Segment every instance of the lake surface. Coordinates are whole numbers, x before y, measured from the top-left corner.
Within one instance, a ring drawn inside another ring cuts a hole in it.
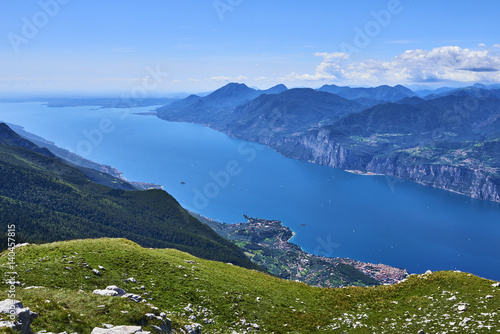
[[[40,103],[0,103],[0,120],[23,126],[29,131],[94,161],[117,167],[129,180],[159,183],[186,208],[213,219],[230,223],[243,222],[242,213],[254,217],[280,220],[297,234],[292,240],[308,252],[330,256],[348,257],[362,261],[387,264],[418,273],[428,270],[458,270],[470,272],[483,277],[500,280],[500,204],[475,200],[456,194],[382,176],[363,176],[305,162],[286,158],[263,146],[234,139],[205,127],[192,124],[167,122],[152,116],[136,115],[132,113],[151,111],[153,107],[128,109],[96,109],[92,107],[48,108]]]

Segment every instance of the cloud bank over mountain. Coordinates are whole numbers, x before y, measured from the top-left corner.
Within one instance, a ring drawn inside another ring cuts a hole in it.
[[[290,80],[306,80],[313,81],[330,80],[362,84],[377,83],[388,83],[443,82],[447,81],[464,82],[500,82],[500,56],[495,52],[488,50],[477,51],[455,46],[444,46],[435,48],[429,51],[420,49],[410,50],[396,56],[392,60],[382,61],[371,59],[360,61],[352,61],[350,55],[341,52],[327,53],[316,53],[315,55],[323,58],[322,62],[318,65],[314,74],[300,74],[293,73],[286,78]]]

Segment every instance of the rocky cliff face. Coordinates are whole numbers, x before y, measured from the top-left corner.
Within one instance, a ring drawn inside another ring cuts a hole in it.
[[[500,202],[500,179],[486,172],[477,170],[473,170],[458,166],[432,164],[404,165],[390,159],[374,158],[366,167],[366,171],[381,174],[407,179],[426,185],[466,195],[476,199],[486,200]]]
[[[310,161],[318,164],[340,169],[351,170],[385,175],[410,180],[425,185],[458,193],[477,199],[500,202],[500,178],[482,170],[474,170],[459,166],[444,165],[421,162],[410,163],[406,160],[397,158],[374,157],[367,154],[360,154],[346,148],[340,143],[331,138],[330,133],[325,130],[311,131],[303,136],[281,138],[277,140],[266,138],[259,138],[258,141],[275,149],[286,156],[298,159]]]

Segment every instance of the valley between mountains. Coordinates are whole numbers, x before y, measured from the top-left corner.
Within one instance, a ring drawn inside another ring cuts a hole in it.
[[[191,122],[206,125],[234,137],[267,145],[285,156],[308,161],[327,166],[363,173],[387,175],[462,194],[477,199],[500,202],[500,90],[478,85],[421,96],[402,86],[382,86],[371,88],[355,88],[326,85],[316,90],[305,88],[287,89],[283,84],[264,91],[259,91],[240,84],[231,83],[204,97],[194,95],[170,103],[158,109],[158,117],[171,121]]]

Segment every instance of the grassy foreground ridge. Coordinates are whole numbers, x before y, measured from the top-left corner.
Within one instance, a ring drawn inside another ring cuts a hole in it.
[[[441,272],[409,276],[403,283],[368,288],[356,287],[337,289],[309,287],[305,284],[283,280],[263,273],[223,263],[200,259],[181,251],[170,249],[147,249],[125,239],[88,239],[27,246],[16,248],[16,261],[19,285],[16,289],[16,298],[39,315],[32,325],[33,331],[69,332],[87,333],[104,323],[116,325],[140,325],[145,330],[151,330],[153,324],[144,314],[165,312],[172,321],[172,328],[177,333],[186,324],[201,323],[203,333],[241,333],[250,327],[261,332],[288,333],[417,333],[420,329],[427,333],[445,332],[452,333],[491,333],[500,329],[500,288],[494,282],[465,273]],[[116,285],[127,292],[141,295],[148,302],[140,304],[125,298],[99,296],[92,293],[94,289],[102,289],[110,285]],[[7,252],[0,256],[1,275],[9,271]],[[7,298],[7,284],[0,294],[2,300]],[[101,265],[100,275],[91,273]],[[35,289],[25,289],[32,286],[40,287]]]

